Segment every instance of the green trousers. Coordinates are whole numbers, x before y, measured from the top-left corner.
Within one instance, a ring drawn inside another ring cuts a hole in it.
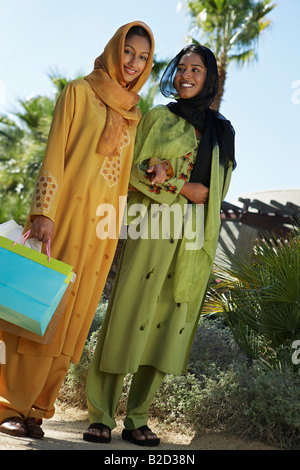
[[[115,415],[119,400],[122,393],[125,374],[113,374],[100,371],[92,364],[91,368],[88,375],[87,386],[87,398],[90,422],[93,423],[102,423],[112,429],[116,426]],[[127,403],[127,410],[124,425],[126,429],[133,430],[139,427],[147,424],[149,408],[166,374],[151,366],[140,366],[137,372],[133,376]]]

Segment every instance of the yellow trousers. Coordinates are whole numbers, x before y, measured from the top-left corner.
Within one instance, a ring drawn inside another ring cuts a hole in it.
[[[18,416],[25,420],[28,416],[40,419],[47,418],[51,418],[55,412],[54,404],[62,383],[67,373],[71,360],[70,356],[62,355],[58,357],[52,357],[22,354],[17,353],[17,349],[19,337],[5,332],[0,331],[0,338],[5,343],[6,363],[0,365],[0,424],[4,419],[15,416]]]

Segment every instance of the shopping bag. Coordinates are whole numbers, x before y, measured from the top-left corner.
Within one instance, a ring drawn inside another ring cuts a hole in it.
[[[72,266],[50,257],[49,246],[48,247],[48,253],[44,254],[18,243],[13,243],[7,238],[0,236],[0,318],[8,322],[41,336],[44,334],[57,308],[71,281],[73,275]],[[27,232],[26,236],[28,237],[30,232]]]
[[[23,231],[23,227],[15,222],[13,219],[10,220],[4,223],[0,224],[0,236],[7,238],[13,241],[16,241],[22,238]],[[41,252],[42,246],[42,242],[34,238],[26,238],[24,241],[24,245]]]
[[[0,330],[2,330],[10,333],[30,340],[40,344],[49,344],[51,343],[56,332],[60,321],[67,305],[67,303],[76,279],[76,274],[73,273],[71,280],[62,298],[51,319],[45,332],[42,336],[38,334],[32,332],[14,324],[0,318]]]

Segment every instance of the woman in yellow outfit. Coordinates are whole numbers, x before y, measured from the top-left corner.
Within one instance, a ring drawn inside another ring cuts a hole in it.
[[[153,62],[154,40],[150,28],[142,22],[136,21],[120,27],[95,62],[94,71],[83,79],[71,81],[63,90],[56,105],[44,160],[38,176],[29,217],[24,231],[30,228],[32,236],[46,243],[51,236],[51,256],[73,266],[76,279],[68,304],[52,343],[46,346],[2,331],[0,337],[6,345],[6,365],[0,366],[0,431],[14,435],[44,437],[40,425],[43,418],[51,418],[54,414],[54,403],[71,361],[78,362],[112,262],[118,239],[118,222],[122,217],[122,201],[127,195],[136,128],[141,116],[138,106],[139,97],[138,92],[149,77]],[[98,229],[102,203],[114,205],[116,216],[116,236],[104,239]]]

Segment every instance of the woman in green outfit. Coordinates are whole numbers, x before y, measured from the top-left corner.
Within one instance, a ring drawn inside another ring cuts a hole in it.
[[[124,375],[133,373],[122,437],[138,445],[154,446],[159,444],[159,439],[147,426],[148,410],[166,374],[180,374],[185,372],[188,358],[208,284],[218,241],[220,225],[220,207],[228,189],[232,170],[235,166],[234,151],[234,131],[229,121],[210,108],[218,89],[218,77],[216,61],[212,51],[202,46],[188,45],[169,64],[161,80],[161,90],[165,97],[175,97],[175,102],[153,108],[143,118],[138,128],[133,165],[130,182],[133,190],[130,194],[127,211],[129,224],[127,238],[114,286],[88,377],[87,396],[91,424],[83,439],[95,442],[110,442],[112,428],[116,427],[114,416],[122,390]]]

